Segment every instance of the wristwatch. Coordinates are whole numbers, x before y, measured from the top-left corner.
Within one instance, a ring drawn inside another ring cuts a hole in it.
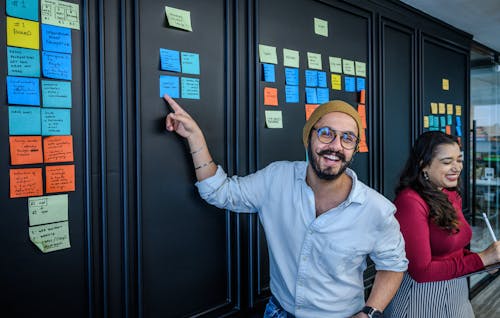
[[[383,312],[375,308],[368,306],[366,306],[360,311],[367,314],[369,318],[383,318]]]

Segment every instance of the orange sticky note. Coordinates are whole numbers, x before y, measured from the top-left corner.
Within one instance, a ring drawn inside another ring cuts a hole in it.
[[[278,106],[278,92],[277,88],[264,87],[264,105],[273,106]]]
[[[446,134],[451,135],[451,126],[449,125],[448,124],[445,128]]]
[[[41,163],[43,162],[42,155],[42,149],[41,136],[10,136],[9,139],[10,146],[11,164],[14,165],[30,164]]]
[[[46,166],[46,192],[51,193],[64,192],[75,191],[75,165],[59,165],[57,166]]]
[[[359,96],[359,103],[364,104],[365,104],[365,99],[366,95],[365,97],[366,94],[364,89],[360,91]]]
[[[305,108],[306,120],[307,121],[316,108],[319,107],[319,104],[305,104]]]
[[[358,108],[357,110],[360,117],[362,121],[363,128],[365,129],[367,128],[366,115],[366,109],[365,105],[359,104],[358,103]]]
[[[358,147],[358,151],[361,152],[368,152],[368,148],[366,140],[365,131],[365,129],[361,129],[361,133],[360,140]]]
[[[28,197],[35,196],[39,196],[43,195],[42,180],[42,168],[24,168],[22,169],[10,169],[10,198]]]
[[[71,135],[67,136],[52,136],[44,138],[43,142],[44,146],[44,162],[48,163],[63,162],[67,162],[74,161],[73,146],[73,140]]]

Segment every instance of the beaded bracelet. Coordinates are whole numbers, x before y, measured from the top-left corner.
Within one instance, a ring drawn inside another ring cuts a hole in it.
[[[200,166],[195,167],[195,170],[197,170],[201,168],[205,167],[211,164],[212,162],[213,164],[213,160],[210,160],[210,161],[200,165]]]
[[[201,146],[201,147],[195,150],[190,152],[191,155],[193,155],[201,151],[204,147],[205,146]]]

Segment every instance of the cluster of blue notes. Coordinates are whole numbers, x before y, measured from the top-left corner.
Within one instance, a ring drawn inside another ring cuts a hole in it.
[[[20,1],[6,0],[6,11],[7,15],[14,17],[26,19],[34,21],[38,21],[38,15],[39,11],[38,0],[24,0]]]
[[[194,53],[182,52],[181,51],[182,72],[183,73],[188,74],[199,75],[200,73],[199,54]]]
[[[345,91],[348,92],[355,92],[355,79],[354,77],[346,76],[344,78],[344,83]]]
[[[55,79],[70,80],[72,79],[72,75],[71,54],[60,53],[54,52],[42,51],[42,74],[46,77]]]
[[[200,99],[200,92],[199,79],[195,78],[190,78],[182,77],[181,82],[182,87],[181,90],[182,94],[181,96],[182,98],[193,99]]]
[[[14,106],[9,106],[9,135],[41,135],[41,107]]]
[[[275,82],[275,65],[273,64],[262,63],[263,71],[263,80],[266,82]]]
[[[43,107],[68,108],[72,108],[71,82],[63,81],[58,81],[42,80],[42,103]]]
[[[71,114],[69,109],[59,109],[41,108],[41,119],[42,127],[41,132],[42,136],[65,135],[71,135]]]
[[[44,24],[41,25],[42,35],[42,47],[44,51],[47,51],[63,53],[72,53],[71,29],[66,28]]]
[[[29,49],[13,47],[7,47],[7,53],[8,75],[15,76],[38,77],[40,76],[40,56],[38,50]]]
[[[200,75],[200,62],[199,53],[181,52],[164,48],[160,48],[160,69],[164,71],[195,75]],[[193,78],[164,75],[160,75],[159,80],[160,98],[165,94],[167,94],[173,98],[179,98],[200,99],[200,82],[199,78]]]
[[[39,78],[21,77],[7,76],[7,99],[9,104],[40,106],[40,101]]]
[[[160,97],[163,97],[164,94],[168,94],[170,97],[174,98],[178,98],[180,97],[179,90],[179,77],[173,76],[164,75],[160,75],[160,83],[159,87],[160,93]]]
[[[160,66],[161,70],[169,71],[174,72],[181,72],[180,56],[179,51],[160,48]]]
[[[356,88],[357,92],[361,92],[360,91],[365,89],[365,79],[363,78],[357,77],[356,80]]]
[[[299,86],[295,85],[285,85],[285,91],[286,99],[286,103],[299,103]]]

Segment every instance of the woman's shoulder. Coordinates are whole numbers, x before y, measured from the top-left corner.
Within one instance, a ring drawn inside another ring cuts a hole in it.
[[[398,208],[411,206],[415,207],[420,206],[424,211],[428,209],[428,206],[425,201],[419,194],[417,191],[409,187],[400,191],[396,197],[394,201],[394,203]]]

